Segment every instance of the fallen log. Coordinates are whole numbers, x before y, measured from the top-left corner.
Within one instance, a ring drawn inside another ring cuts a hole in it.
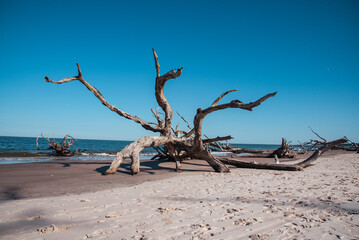
[[[319,150],[314,151],[308,158],[298,163],[294,164],[277,164],[250,162],[245,162],[233,159],[225,158],[219,158],[219,160],[223,163],[227,165],[231,165],[240,168],[244,168],[265,169],[278,170],[297,171],[301,171],[305,168],[315,165],[316,162],[319,157],[325,152],[340,144],[347,142],[348,141],[344,138],[336,140],[329,142],[328,142]]]
[[[238,168],[245,168],[264,169],[278,170],[295,171],[302,171],[303,169],[303,167],[295,165],[279,164],[262,163],[250,162],[245,162],[231,159],[225,158],[220,158],[220,161],[225,164],[234,166]]]

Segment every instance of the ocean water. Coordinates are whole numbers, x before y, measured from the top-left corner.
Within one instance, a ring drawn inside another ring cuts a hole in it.
[[[0,164],[8,164],[23,163],[49,161],[58,159],[62,159],[65,157],[48,156],[53,152],[47,148],[49,147],[46,140],[39,138],[38,142],[39,144],[39,151],[36,146],[36,138],[30,137],[12,137],[0,136]],[[109,140],[97,140],[77,139],[74,145],[71,146],[71,150],[80,149],[81,153],[66,158],[73,160],[94,160],[98,161],[103,160],[112,160],[117,152],[121,151],[124,147],[131,143],[131,141]],[[231,144],[236,147],[256,149],[275,149],[279,147],[279,145],[251,144]],[[140,160],[151,159],[157,152],[152,148],[146,148],[141,153]],[[61,142],[62,139],[55,139],[56,141]],[[221,154],[220,152],[215,154]]]

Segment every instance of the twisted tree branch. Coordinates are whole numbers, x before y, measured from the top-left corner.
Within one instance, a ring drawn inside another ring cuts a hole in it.
[[[275,96],[277,92],[275,92],[266,95],[259,99],[254,102],[248,103],[244,103],[238,100],[234,100],[229,103],[218,105],[212,106],[203,110],[200,107],[197,111],[197,113],[194,119],[194,132],[195,130],[194,145],[198,148],[203,148],[203,144],[201,140],[202,136],[202,123],[204,118],[209,114],[216,111],[225,109],[230,108],[238,108],[250,111],[252,111],[253,108],[258,106],[263,102],[269,98]]]
[[[170,136],[171,134],[172,123],[173,111],[170,105],[164,95],[164,86],[166,82],[170,79],[174,79],[180,76],[182,72],[183,67],[176,70],[172,70],[161,76],[160,73],[160,66],[158,61],[158,57],[154,49],[153,50],[152,48],[154,57],[157,75],[156,79],[155,90],[155,94],[157,102],[164,112],[165,114],[164,124],[164,128],[162,129],[161,134],[165,136]]]
[[[161,132],[162,128],[154,126],[152,126],[147,122],[140,118],[136,116],[133,116],[119,109],[113,105],[109,104],[100,92],[99,90],[92,86],[87,82],[84,79],[81,72],[80,67],[78,63],[76,63],[78,70],[78,76],[67,78],[57,81],[52,80],[46,76],[45,79],[46,82],[54,83],[59,84],[70,82],[76,80],[80,81],[81,83],[87,87],[87,89],[91,91],[101,102],[104,105],[112,111],[116,113],[121,116],[140,124],[144,128],[151,131],[156,132]]]

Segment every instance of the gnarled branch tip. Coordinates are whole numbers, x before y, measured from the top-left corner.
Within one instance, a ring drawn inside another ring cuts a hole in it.
[[[78,70],[78,77],[81,77],[82,75],[82,74],[79,63],[76,63]]]
[[[238,91],[238,89],[231,89],[233,90],[229,90],[221,94],[211,105],[211,107],[213,107],[217,105],[218,105],[218,104],[223,97],[229,93],[236,91]]]

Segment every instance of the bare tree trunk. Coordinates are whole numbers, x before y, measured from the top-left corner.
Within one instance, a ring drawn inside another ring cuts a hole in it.
[[[103,175],[106,175],[115,173],[119,167],[122,162],[127,158],[133,159],[132,160],[131,167],[131,171],[133,175],[139,173],[139,163],[140,165],[139,159],[139,155],[142,150],[147,147],[155,147],[169,143],[174,141],[171,137],[159,136],[153,136],[151,137],[147,136],[141,138],[130,144],[125,147],[124,149],[117,153],[116,157],[113,161],[110,167]]]
[[[230,172],[230,171],[227,166],[207,151],[204,149],[200,151],[195,150],[189,154],[194,158],[197,159],[201,159],[206,160],[211,167],[217,172]]]
[[[269,157],[274,157],[274,155],[277,155],[278,158],[283,158],[287,157],[289,158],[293,158],[297,155],[296,154],[293,147],[290,146],[287,142],[285,138],[282,138],[282,142],[280,147],[271,154],[270,153]]]

